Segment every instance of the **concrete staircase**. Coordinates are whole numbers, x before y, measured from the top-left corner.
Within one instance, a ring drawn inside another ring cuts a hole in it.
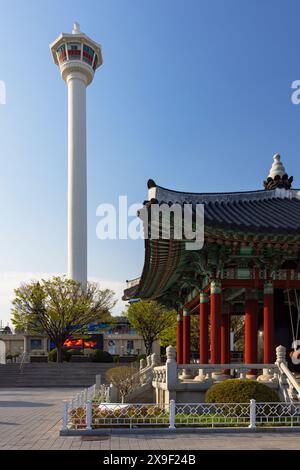
[[[93,385],[97,374],[101,374],[101,381],[105,383],[105,372],[110,368],[120,365],[113,363],[64,363],[60,364],[52,363],[25,363],[20,372],[20,364],[12,364],[0,365],[0,388],[31,387],[87,387]]]
[[[152,386],[152,383],[150,383],[142,385],[134,390],[128,395],[126,396],[124,401],[127,403],[132,403],[130,404],[139,403],[145,403],[149,404],[151,403],[155,403],[155,390]]]

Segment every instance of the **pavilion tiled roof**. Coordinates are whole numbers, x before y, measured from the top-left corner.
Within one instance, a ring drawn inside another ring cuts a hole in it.
[[[264,185],[265,189],[256,191],[229,192],[215,193],[200,193],[180,192],[159,186],[152,180],[148,180],[148,199],[144,203],[144,210],[150,211],[153,204],[167,204],[171,206],[178,203],[182,207],[186,204],[191,204],[195,215],[196,204],[204,204],[204,233],[205,243],[243,243],[247,241],[251,244],[257,245],[261,249],[262,245],[275,246],[279,249],[283,250],[291,246],[300,247],[300,189],[291,189],[292,178],[287,175],[278,154],[273,157],[273,164]],[[165,295],[190,268],[191,264],[191,257],[184,247],[184,240],[168,239],[155,239],[145,238],[145,258],[143,271],[140,280],[124,291],[124,300],[136,297],[143,298],[158,298]]]
[[[300,190],[292,189],[277,188],[273,190],[267,190],[244,192],[218,193],[191,193],[174,191],[158,186],[152,186],[149,190],[150,202],[162,204],[165,203],[169,205],[178,204],[182,205],[191,203],[194,209],[197,204],[204,204],[204,215],[205,225],[223,228],[241,230],[241,231],[291,233],[300,232]]]

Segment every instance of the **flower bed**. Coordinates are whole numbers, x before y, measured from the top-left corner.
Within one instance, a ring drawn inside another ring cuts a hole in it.
[[[165,426],[169,425],[169,414],[164,407],[149,405],[140,406],[132,405],[117,405],[113,406],[92,404],[92,417],[91,428],[94,429],[112,426],[115,427],[130,427],[140,425],[146,425]],[[86,426],[86,410],[82,407],[78,407],[70,411],[69,416],[69,429],[84,429]]]
[[[127,428],[152,426],[157,428],[176,427],[248,427],[251,423],[250,405],[246,403],[236,404],[221,403],[207,404],[173,404],[173,410],[170,405],[140,404],[122,404],[98,403],[94,401],[85,406],[80,406],[70,409],[68,413],[67,426],[68,430],[92,430],[104,428]],[[300,426],[300,404],[272,403],[257,403],[256,408],[256,418],[255,422],[257,427],[282,426]]]

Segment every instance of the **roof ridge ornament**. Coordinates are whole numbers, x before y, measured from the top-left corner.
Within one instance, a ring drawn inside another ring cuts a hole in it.
[[[154,180],[153,179],[149,179],[147,183],[148,190],[149,189],[150,189],[157,186]]]
[[[280,154],[276,153],[273,157],[273,163],[266,181],[263,182],[264,187],[266,190],[270,190],[278,188],[290,189],[293,180],[293,176],[289,177],[285,170],[285,168],[281,160]]]

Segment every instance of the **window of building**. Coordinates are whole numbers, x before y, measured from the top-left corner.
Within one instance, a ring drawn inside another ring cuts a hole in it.
[[[93,67],[94,71],[96,69],[98,62],[98,56],[96,53],[95,56]]]
[[[127,343],[127,355],[133,355],[134,353],[134,341],[132,340],[128,340]]]
[[[69,60],[76,60],[80,59],[81,53],[81,44],[79,43],[68,43],[68,50]]]
[[[57,58],[59,62],[60,63],[61,63],[67,60],[66,50],[65,43],[58,48],[56,52],[57,52]]]
[[[94,52],[95,53],[93,49],[87,45],[84,44],[83,47],[83,61],[87,63],[92,66],[94,56]]]
[[[31,339],[30,342],[30,349],[33,350],[38,350],[42,349],[42,340],[40,339]]]
[[[108,352],[112,355],[116,354],[116,344],[114,340],[109,340],[108,345]]]

